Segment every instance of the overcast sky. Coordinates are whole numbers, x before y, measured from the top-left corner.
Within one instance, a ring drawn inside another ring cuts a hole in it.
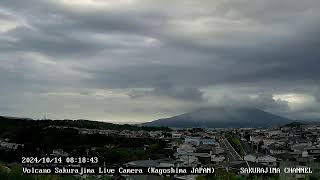
[[[45,117],[56,119],[88,119],[122,123],[142,122],[176,115],[206,106],[222,106],[226,105],[258,107],[269,112],[295,119],[320,119],[320,0],[153,0],[0,0],[0,115],[29,117],[38,119]]]

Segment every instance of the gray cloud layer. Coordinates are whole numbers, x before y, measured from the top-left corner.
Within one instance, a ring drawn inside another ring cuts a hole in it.
[[[20,116],[41,117],[44,113],[53,118],[88,118],[124,122],[141,121],[174,115],[199,107],[226,104],[253,106],[292,118],[305,119],[320,119],[319,81],[320,77],[319,64],[320,4],[318,0],[264,0],[252,2],[248,0],[234,1],[225,0],[209,1],[204,0],[198,1],[177,0],[173,1],[122,0],[116,1],[88,0],[32,0],[28,1],[4,0],[0,2],[0,64],[1,102],[0,113]]]

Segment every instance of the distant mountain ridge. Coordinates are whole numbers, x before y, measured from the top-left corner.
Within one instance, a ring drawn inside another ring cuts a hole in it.
[[[0,136],[3,131],[8,131],[8,129],[12,130],[14,133],[16,129],[28,127],[32,126],[43,127],[55,126],[66,127],[76,128],[97,129],[104,130],[108,129],[115,130],[127,130],[138,131],[142,130],[151,131],[156,131],[160,130],[165,131],[170,131],[170,128],[154,127],[149,126],[147,127],[134,125],[124,124],[116,124],[105,122],[98,121],[84,120],[52,120],[48,119],[44,120],[34,120],[30,118],[23,118],[15,117],[1,116],[0,114]]]
[[[193,112],[180,115],[169,118],[160,119],[151,122],[143,123],[142,126],[162,126],[166,127],[187,128],[195,127],[212,128],[250,128],[265,127],[280,126],[292,122],[293,120],[287,118],[272,114],[256,108],[238,107],[215,107],[213,108],[203,108]]]

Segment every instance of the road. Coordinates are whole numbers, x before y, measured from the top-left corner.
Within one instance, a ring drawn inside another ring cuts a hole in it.
[[[225,151],[227,154],[227,158],[230,162],[231,161],[243,160],[243,159],[236,151],[228,141],[226,138],[222,137],[220,137],[219,140],[219,142],[221,146]]]

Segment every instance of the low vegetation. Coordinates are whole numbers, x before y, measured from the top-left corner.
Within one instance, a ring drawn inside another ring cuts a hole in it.
[[[236,135],[231,134],[227,134],[226,137],[229,142],[233,147],[239,154],[240,156],[244,156],[246,154],[243,147],[241,142],[240,137],[239,137]]]

